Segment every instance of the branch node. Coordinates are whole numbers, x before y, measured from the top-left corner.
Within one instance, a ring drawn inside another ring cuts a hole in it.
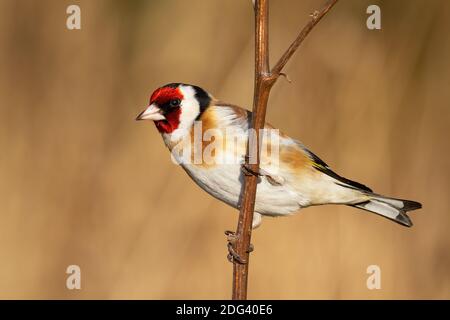
[[[319,16],[320,12],[316,10],[314,12],[310,14],[310,17],[314,20],[316,20]]]
[[[270,72],[272,73],[267,73],[260,79],[265,82],[271,87],[275,82],[279,76],[279,73],[274,73]]]
[[[281,72],[280,71],[279,76],[283,76],[288,83],[292,83],[292,80],[290,78],[286,73]]]
[[[241,170],[245,176],[255,176],[259,177],[262,176],[259,169],[256,170],[256,171],[251,168],[251,166],[245,163],[241,165]]]

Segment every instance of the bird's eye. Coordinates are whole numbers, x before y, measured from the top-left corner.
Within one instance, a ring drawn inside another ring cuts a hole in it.
[[[180,105],[181,101],[178,99],[174,99],[170,101],[170,106],[175,107]]]

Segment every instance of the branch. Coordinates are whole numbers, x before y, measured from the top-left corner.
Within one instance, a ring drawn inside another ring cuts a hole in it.
[[[245,164],[249,172],[259,173],[259,134],[260,129],[264,128],[266,111],[271,88],[279,77],[283,68],[313,28],[332,7],[339,0],[334,0],[328,1],[320,11],[315,11],[310,20],[270,72],[269,63],[269,43],[268,34],[269,0],[254,0],[255,8],[255,77],[254,96],[252,114],[252,127],[255,131],[256,137],[257,159],[256,163],[249,163],[249,157],[250,139],[247,145],[247,153]],[[248,271],[248,266],[251,236],[251,229],[254,211],[256,191],[258,178],[256,174],[254,175],[245,175],[244,183],[242,192],[243,196],[240,205],[240,210],[237,228],[235,235],[235,242],[232,244],[234,252],[241,258],[233,260],[233,288],[232,299],[243,300],[247,298]]]

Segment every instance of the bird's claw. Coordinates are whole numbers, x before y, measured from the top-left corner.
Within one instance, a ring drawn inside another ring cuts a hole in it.
[[[227,241],[230,243],[235,244],[238,238],[238,237],[234,231],[227,230],[226,229],[225,234],[227,237]]]
[[[225,234],[227,237],[228,245],[227,243],[228,253],[227,258],[231,263],[235,263],[236,262],[240,264],[245,264],[248,262],[240,256],[236,251],[235,249],[235,245],[239,237],[235,232],[227,230],[226,232],[225,230]],[[253,251],[254,247],[251,243],[247,252],[249,253]]]
[[[243,165],[242,163],[241,169],[244,174],[244,175],[249,176],[261,176],[261,173],[252,169],[249,164],[245,163]]]
[[[259,183],[261,182],[261,178],[263,175],[260,171],[262,170],[258,169],[258,171],[256,171],[251,168],[249,164],[245,163],[241,165],[241,170],[245,176],[256,176],[257,178],[257,183]]]
[[[239,264],[245,264],[248,262],[240,256],[235,250],[233,244],[229,243],[228,243],[228,252],[229,252],[227,256],[228,261],[232,263],[236,262]]]
[[[258,168],[258,171],[253,170],[250,166],[249,164],[245,163],[241,165],[241,170],[245,176],[257,176],[258,178],[258,183],[262,182],[261,181],[261,177],[266,177],[267,181],[271,184],[275,186],[279,186],[283,184],[284,183],[284,179],[280,177],[268,174],[264,169]]]

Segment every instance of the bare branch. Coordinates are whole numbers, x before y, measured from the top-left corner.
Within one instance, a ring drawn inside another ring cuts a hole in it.
[[[331,9],[337,2],[339,0],[328,0],[326,4],[322,8],[320,11],[316,11],[310,15],[311,19],[308,23],[302,30],[297,37],[279,60],[272,70],[272,75],[279,75],[286,64],[310,32],[315,26]]]
[[[256,135],[257,159],[256,163],[249,163],[249,141],[247,149],[247,154],[245,163],[246,171],[255,173],[253,174],[246,174],[242,190],[242,200],[240,204],[240,210],[238,223],[236,232],[232,236],[232,242],[229,243],[229,249],[233,266],[233,288],[232,299],[243,300],[247,298],[248,271],[249,261],[249,254],[252,250],[251,241],[251,230],[255,204],[256,191],[258,178],[260,154],[259,149],[259,131],[264,127],[266,111],[271,88],[278,78],[282,75],[287,76],[281,72],[283,68],[306,37],[314,27],[338,0],[332,0],[327,2],[323,9],[314,13],[311,19],[271,71],[269,65],[269,43],[268,34],[269,0],[254,0],[255,10],[255,80],[252,119],[252,127],[255,131]]]

